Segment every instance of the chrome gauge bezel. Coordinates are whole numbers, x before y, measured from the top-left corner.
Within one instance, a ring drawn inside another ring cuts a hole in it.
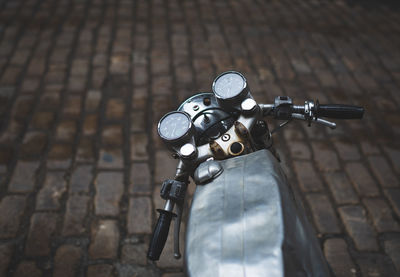
[[[241,103],[241,101],[247,97],[249,93],[249,89],[246,78],[240,72],[234,71],[227,71],[217,76],[213,82],[212,86],[212,90],[217,100],[220,104],[222,106],[226,106],[224,107],[231,106],[235,106]],[[229,97],[219,94],[217,90],[216,89],[218,83],[221,79],[223,77],[227,75],[228,74],[234,74],[238,76],[242,79],[243,83],[243,87],[238,89],[240,89],[240,91],[239,92]]]
[[[192,120],[188,114],[184,112],[178,111],[173,111],[164,115],[160,120],[157,127],[158,134],[164,141],[171,142],[177,141],[183,138],[189,133],[190,133],[191,129],[193,129],[193,124]],[[174,114],[179,114],[183,115],[187,119],[187,123],[188,125],[184,134],[178,137],[174,138],[170,138],[163,135],[161,131],[161,127],[162,122],[172,115]]]
[[[191,141],[195,134],[195,129],[192,121],[190,115],[185,112],[179,111],[173,111],[166,114],[159,120],[157,128],[158,134],[160,137],[168,147],[174,148],[175,147],[179,147],[186,143]],[[176,113],[184,115],[187,120],[188,124],[188,126],[184,134],[176,138],[170,138],[163,135],[161,131],[161,127],[162,123],[165,119],[173,114],[178,114]]]

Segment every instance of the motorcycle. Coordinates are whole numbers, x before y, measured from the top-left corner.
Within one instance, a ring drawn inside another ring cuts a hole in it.
[[[337,125],[321,117],[341,119],[361,119],[365,110],[362,107],[336,104],[324,105],[317,101],[305,101],[304,105],[294,105],[292,99],[286,96],[276,97],[273,104],[258,104],[252,96],[246,79],[240,72],[228,71],[219,75],[212,84],[212,93],[199,93],[184,101],[176,111],[169,112],[160,119],[157,132],[167,147],[179,161],[174,179],[163,181],[160,195],[166,202],[164,209],[158,209],[159,215],[148,250],[147,257],[153,261],[158,260],[165,245],[172,219],[174,219],[174,257],[180,259],[179,234],[185,196],[190,177],[195,181],[196,187],[188,218],[185,247],[185,269],[188,276],[331,276],[330,269],[323,255],[311,224],[307,220],[304,210],[295,197],[280,166],[280,159],[273,146],[272,135],[293,120],[307,121],[309,127],[313,122],[334,129]],[[273,130],[269,130],[265,117],[285,121]]]

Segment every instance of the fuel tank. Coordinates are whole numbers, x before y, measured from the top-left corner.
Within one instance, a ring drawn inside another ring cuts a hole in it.
[[[222,173],[205,184],[198,184],[192,201],[186,234],[185,257],[186,274],[192,277],[217,276],[236,277],[249,276],[253,277],[260,276],[278,277],[289,276],[331,276],[314,231],[307,219],[303,210],[296,202],[287,182],[286,177],[275,157],[268,150],[261,150],[253,153],[217,162],[223,169]],[[202,164],[203,169],[207,167],[207,163],[213,162],[215,167],[215,161],[209,161]]]

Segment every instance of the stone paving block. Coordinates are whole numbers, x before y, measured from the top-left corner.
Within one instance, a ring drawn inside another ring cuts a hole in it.
[[[163,277],[185,277],[185,274],[182,272],[176,272],[174,273],[166,273],[161,276]]]
[[[142,86],[147,84],[149,78],[147,70],[148,69],[144,66],[135,66],[133,70],[132,76],[133,78],[133,82],[135,86]],[[137,59],[137,54],[136,57]],[[135,55],[134,56],[135,58]]]
[[[84,135],[95,135],[97,131],[98,125],[98,115],[96,114],[90,114],[85,116],[83,125],[83,129],[82,131]]]
[[[129,72],[130,66],[130,58],[129,56],[121,55],[116,55],[111,57],[111,60],[110,73],[115,74],[126,74]]]
[[[148,163],[143,162],[141,163],[133,163],[131,167],[130,176],[131,182],[130,180],[129,192],[132,193],[151,193],[151,177],[149,165]]]
[[[86,96],[85,107],[85,111],[88,112],[94,112],[98,109],[102,96],[102,95],[101,91],[97,90],[89,90]]]
[[[119,213],[119,203],[123,194],[124,190],[123,178],[123,174],[118,172],[102,172],[97,175],[95,186],[96,190],[95,201],[95,211],[96,215],[113,216],[117,216]]]
[[[32,110],[35,99],[33,95],[23,95],[19,97],[18,97],[15,103],[14,104],[12,112],[13,116],[18,119],[24,119]]]
[[[56,139],[60,140],[61,141],[71,141],[73,140],[77,130],[77,126],[76,121],[72,120],[62,120],[57,126],[56,135]]]
[[[170,95],[171,90],[172,86],[172,81],[171,77],[167,76],[159,76],[152,78],[151,86],[152,92],[152,94],[157,95]]]
[[[7,276],[7,273],[6,273],[10,262],[12,258],[13,252],[14,254],[14,249],[13,245],[9,244],[0,244],[0,276]]]
[[[83,76],[85,77],[87,75],[89,67],[89,64],[87,60],[81,59],[75,59],[72,61],[71,74],[71,75],[76,76]]]
[[[293,163],[298,179],[300,187],[304,192],[314,192],[323,190],[323,186],[322,181],[318,176],[311,163],[307,161],[294,161]]]
[[[363,201],[369,213],[372,218],[374,225],[378,232],[400,231],[400,226],[398,222],[394,219],[392,211],[386,202],[383,198],[365,198]]]
[[[62,245],[57,249],[54,260],[54,268],[53,277],[60,277],[77,276],[79,267],[83,253],[82,249],[78,247],[71,245]]]
[[[87,277],[111,277],[115,276],[113,273],[113,266],[109,264],[98,264],[94,265],[90,265],[89,268],[88,266]]]
[[[11,192],[20,192],[24,193],[29,192],[33,190],[36,177],[36,172],[39,166],[39,162],[34,162],[18,161],[10,181],[8,189]]]
[[[339,213],[347,231],[350,235],[354,242],[356,247],[360,251],[378,251],[378,245],[376,239],[376,235],[374,231],[367,221],[366,214],[365,210],[360,206],[345,206],[338,208]]]
[[[351,277],[355,277],[357,272],[356,267],[351,258],[349,253],[347,244],[343,239],[339,238],[332,238],[325,241],[324,246],[324,254],[328,262],[336,276]]]
[[[61,207],[60,200],[61,198],[66,191],[67,185],[65,178],[65,172],[48,172],[45,179],[43,186],[40,190],[37,195],[36,202],[36,210],[57,210]]]
[[[140,160],[144,160],[148,159],[148,138],[146,134],[144,133],[140,133],[136,134],[132,134],[130,138],[131,152],[131,160],[135,161]]]
[[[395,212],[399,217],[400,215],[400,189],[386,189],[388,190],[384,190],[384,192],[386,196],[393,208]]]
[[[122,120],[124,115],[125,109],[125,103],[122,99],[112,98],[114,99],[109,99],[106,105],[106,118],[110,120]]]
[[[103,127],[102,134],[102,141],[103,145],[112,146],[117,146],[121,147],[123,143],[123,127],[122,125],[118,125],[114,124],[116,125],[108,125]]]
[[[51,146],[47,162],[47,167],[53,169],[66,169],[71,165],[73,153],[72,145],[63,143],[56,143]]]
[[[68,79],[68,83],[67,87],[69,91],[74,92],[79,92],[84,90],[86,85],[87,80],[86,79],[84,76],[78,76],[70,75]],[[68,106],[67,110],[69,110],[70,105],[76,105],[74,104],[70,102],[71,103],[68,103],[69,108]],[[76,106],[72,109],[75,111],[77,111]],[[70,115],[76,116],[77,114],[75,113],[73,114]]]
[[[336,154],[330,146],[330,145],[324,142],[312,142],[312,146],[314,158],[315,161],[321,171],[332,171],[339,170],[339,163],[338,158]]]
[[[0,135],[0,142],[5,145],[10,144],[12,144],[21,133],[23,129],[23,127],[22,123],[17,120],[13,119],[8,123],[7,128],[2,135]]]
[[[372,156],[368,158],[371,168],[375,175],[378,179],[382,187],[387,188],[393,187],[397,187],[399,186],[399,182],[394,173],[385,159],[381,156]]]
[[[69,187],[69,192],[72,193],[88,193],[93,179],[93,175],[92,170],[93,170],[93,166],[89,165],[79,165],[72,171],[71,175]]]
[[[38,90],[38,89],[40,85],[40,79],[38,78],[32,78],[26,77],[23,82],[22,84],[21,91],[24,93],[33,93]]]
[[[99,53],[97,54],[95,54],[93,58],[93,62],[92,62],[94,66],[105,66],[107,63],[107,56],[105,54]]]
[[[35,129],[46,130],[50,129],[54,121],[55,116],[54,112],[46,111],[38,111],[34,113],[30,127],[30,128]]]
[[[385,151],[390,159],[391,162],[397,173],[400,174],[400,150],[394,148],[388,147],[384,147]]]
[[[167,273],[162,275],[162,277],[185,277],[185,274],[183,272],[179,272],[177,273]]]
[[[90,199],[88,196],[80,195],[73,195],[69,197],[66,206],[66,211],[64,221],[62,235],[67,236],[80,235],[85,232],[86,228],[85,227],[85,218],[87,214],[88,204]]]
[[[23,261],[18,265],[14,275],[12,276],[17,277],[23,277],[27,276],[34,277],[41,277],[42,275],[42,270],[41,270],[36,266],[35,262],[29,261]]]
[[[303,142],[299,141],[291,141],[289,150],[290,149],[292,157],[296,159],[304,159],[309,160],[311,157],[311,152],[309,146]]]
[[[44,59],[36,58],[35,60],[35,58],[31,60],[28,67],[28,72],[27,72],[29,76],[40,76],[44,73],[45,69],[45,61]]]
[[[26,205],[27,197],[18,195],[10,195],[3,198],[0,203],[0,238],[4,239],[7,238],[12,238],[16,236],[19,226],[20,226],[21,218],[24,212]]]
[[[400,271],[400,238],[398,234],[395,235],[397,236],[390,237],[385,239],[384,244],[384,249],[385,251],[389,256],[392,262],[395,266],[398,272]]]
[[[48,137],[47,136],[44,132],[34,131],[30,131],[25,134],[23,141],[23,143],[20,148],[20,155],[21,159],[39,159],[40,153],[41,155],[44,151],[48,141]]]
[[[131,113],[131,131],[144,132],[146,128],[146,113],[145,113],[141,111],[135,111]]]
[[[81,112],[81,104],[82,100],[81,96],[75,95],[69,95],[65,101],[65,102],[63,110],[63,114],[64,116],[75,117],[79,116],[79,115]],[[81,89],[76,89],[79,91],[83,90],[83,88]]]
[[[312,211],[313,218],[316,226],[319,232],[323,234],[330,233],[339,233],[340,229],[337,218],[335,214],[331,203],[328,198],[325,194],[309,194],[305,196]]]
[[[101,68],[95,68],[93,71],[93,73],[91,83],[91,87],[95,88],[93,89],[98,89],[102,88],[103,85],[106,77],[106,71],[104,68],[100,67]]]
[[[324,176],[328,185],[337,204],[354,204],[358,202],[358,198],[350,182],[344,173],[340,172],[325,172]]]
[[[398,275],[392,263],[384,256],[380,254],[375,254],[377,255],[372,255],[364,256],[358,259],[357,258],[357,263],[360,267],[362,276],[396,276]]]
[[[349,163],[344,167],[359,195],[368,197],[375,196],[379,195],[379,190],[377,185],[368,171],[363,164],[356,162],[352,162],[354,163]]]
[[[92,137],[81,137],[78,146],[76,156],[76,160],[77,162],[88,163],[93,163],[95,160],[95,151],[97,143],[96,144],[96,139]]]
[[[341,159],[346,160],[359,160],[361,156],[359,150],[358,150],[354,141],[338,140],[334,140],[334,142],[333,142],[335,147],[338,151],[341,158]]]
[[[119,240],[120,234],[118,229],[117,222],[113,220],[101,220],[92,226],[91,237],[91,242],[89,248],[89,257],[92,259],[113,259],[117,257],[117,255],[119,244]]]
[[[44,79],[45,84],[60,84],[64,83],[65,77],[66,79],[66,74],[65,70],[57,69],[51,70],[51,69],[46,73],[45,77],[45,81]]]
[[[46,92],[42,95],[41,96],[39,101],[38,108],[39,109],[43,111],[54,111],[59,106],[60,100],[60,92],[56,90],[55,91],[47,92]]]
[[[57,218],[58,218],[57,214],[49,213],[34,213],[31,218],[28,236],[25,248],[26,255],[31,256],[45,256],[50,254],[50,245],[51,239],[54,234],[56,227]]]
[[[174,176],[174,175],[176,171],[176,167],[178,162],[172,158],[169,152],[169,151],[164,150],[160,150],[155,152],[155,175],[154,179],[157,184],[161,184],[165,179],[169,179]]]
[[[152,209],[153,209],[150,197],[135,197],[130,199],[129,204],[129,208],[127,216],[127,228],[129,234],[150,234],[152,231]]]
[[[23,68],[19,66],[8,66],[2,76],[0,80],[0,84],[3,85],[15,85],[17,81],[17,79],[21,72]]]
[[[98,165],[100,168],[109,169],[116,169],[123,168],[123,164],[124,164],[122,153],[120,149],[116,148],[112,148],[108,149],[101,149],[100,152],[99,160]]]
[[[139,244],[126,244],[122,246],[121,261],[122,263],[138,265],[143,265],[141,266],[147,265],[147,258],[146,256],[148,248],[148,244],[146,243],[143,243]]]

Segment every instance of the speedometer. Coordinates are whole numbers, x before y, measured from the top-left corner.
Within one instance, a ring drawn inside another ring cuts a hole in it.
[[[194,133],[194,127],[190,117],[187,113],[178,111],[174,111],[169,113],[168,113],[162,117],[158,124],[158,132],[160,136],[167,145],[171,147],[182,145],[190,140]]]
[[[212,86],[213,92],[215,96],[220,104],[225,104],[233,106],[241,103],[242,100],[248,95],[249,91],[246,79],[241,73],[234,71],[229,71],[221,74],[215,79]]]
[[[218,78],[216,79],[214,89],[215,94],[221,98],[226,99],[232,98],[236,96],[242,91],[245,86],[246,83],[244,79],[239,74],[231,72],[224,74]]]

